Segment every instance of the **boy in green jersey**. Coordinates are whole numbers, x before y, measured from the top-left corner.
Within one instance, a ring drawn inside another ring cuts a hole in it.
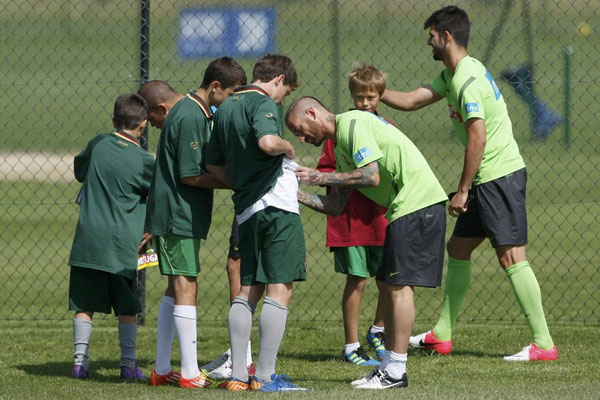
[[[491,75],[479,61],[469,56],[467,52],[470,24],[467,14],[456,6],[447,6],[433,13],[425,22],[424,27],[429,30],[428,45],[432,47],[433,59],[444,62],[445,68],[431,83],[410,92],[386,91],[381,101],[395,108],[408,111],[416,110],[446,98],[452,123],[459,139],[465,147],[464,162],[456,193],[450,198],[449,211],[451,216],[458,217],[453,234],[447,245],[449,259],[444,301],[440,318],[431,331],[412,337],[410,342],[413,347],[431,349],[442,354],[449,354],[452,349],[451,335],[462,302],[470,285],[472,252],[488,237],[491,241],[500,264],[507,276],[532,333],[532,343],[514,355],[503,357],[508,361],[557,360],[558,353],[548,330],[543,309],[539,285],[526,257],[525,246],[527,242],[527,222],[525,199],[527,176],[525,166],[512,132],[512,126],[503,97]]]
[[[381,282],[382,299],[387,342],[381,364],[365,377],[351,383],[358,389],[383,389],[408,386],[406,370],[408,341],[414,320],[414,286],[435,287],[441,285],[445,223],[444,205],[447,197],[425,159],[415,145],[395,126],[374,114],[357,110],[335,115],[316,99],[311,97],[300,97],[291,105],[286,114],[285,121],[290,130],[304,142],[319,146],[326,138],[335,142],[336,172],[325,173],[301,166],[297,168],[296,176],[299,182],[310,185],[322,185],[332,187],[327,196],[311,195],[303,191],[298,192],[298,201],[317,211],[338,216],[343,210],[354,187],[375,203],[389,209],[386,215],[389,222],[386,229],[382,261],[375,278]]]
[[[153,236],[157,237],[157,249],[161,274],[168,276],[167,288],[159,309],[157,339],[156,362],[150,378],[150,385],[176,384],[185,388],[202,388],[211,384],[206,374],[199,370],[197,359],[197,328],[196,324],[197,278],[200,271],[199,253],[201,240],[207,237],[211,221],[214,188],[226,188],[221,182],[204,170],[203,166],[212,123],[212,106],[218,107],[231,93],[234,87],[246,82],[245,72],[236,61],[229,57],[223,57],[212,61],[207,67],[200,88],[183,97],[163,81],[150,81],[140,88],[139,92],[148,102],[150,123],[162,129],[158,145],[156,166],[149,194],[145,236],[142,245]],[[175,372],[171,364],[171,349],[176,331],[178,339],[181,359],[181,373]]]
[[[119,318],[118,330],[121,350],[120,375],[122,379],[146,379],[136,364],[137,314],[141,310],[138,300],[136,276],[137,271],[138,244],[143,235],[146,201],[154,164],[154,158],[140,146],[140,139],[146,125],[147,109],[145,100],[136,94],[123,94],[115,101],[113,122],[115,133],[98,135],[88,143],[84,151],[76,156],[74,162],[75,178],[83,183],[80,199],[80,213],[69,261],[71,267],[69,287],[69,309],[75,311],[73,322],[74,346],[74,365],[71,378],[84,379],[89,377],[88,349],[92,330],[92,320],[94,312],[111,313],[111,307]]]
[[[282,137],[281,126],[277,105],[298,85],[296,71],[290,59],[286,56],[269,54],[261,58],[254,66],[251,85],[236,88],[231,97],[223,103],[215,115],[214,126],[207,152],[207,169],[233,189],[232,197],[239,226],[239,242],[241,261],[241,288],[232,303],[228,317],[232,364],[232,374],[225,389],[232,391],[256,390],[261,391],[278,391],[299,390],[286,376],[275,374],[275,365],[280,344],[283,337],[294,281],[305,281],[305,251],[302,225],[300,220],[296,195],[298,183],[294,176],[295,163],[291,160],[295,154],[293,146]],[[250,378],[246,365],[246,355],[255,307],[266,291],[259,321],[259,356],[255,376]]]

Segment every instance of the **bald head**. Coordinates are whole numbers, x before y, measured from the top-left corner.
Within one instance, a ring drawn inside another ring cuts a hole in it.
[[[310,96],[303,96],[293,101],[293,102],[289,107],[287,111],[284,119],[285,123],[289,125],[289,120],[297,120],[301,118],[306,114],[307,109],[311,108],[316,109],[323,111],[330,112],[318,99]]]
[[[305,96],[297,99],[291,104],[286,113],[285,118],[285,122],[290,131],[303,142],[319,146],[326,139],[335,139],[335,117],[318,99],[309,96]]]
[[[155,108],[158,104],[163,103],[171,104],[179,100],[183,96],[177,92],[166,82],[158,80],[153,80],[146,83],[138,90],[138,94],[146,100],[149,109]]]
[[[166,82],[158,80],[146,82],[138,91],[138,94],[145,99],[148,106],[148,120],[150,124],[158,128],[162,128],[167,115],[169,111],[183,96],[177,92]]]

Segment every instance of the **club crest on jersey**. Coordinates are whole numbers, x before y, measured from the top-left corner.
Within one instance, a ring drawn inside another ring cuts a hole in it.
[[[450,118],[455,119],[462,123],[463,121],[463,119],[460,113],[460,112],[455,111],[451,105],[448,106],[449,110]]]
[[[364,160],[366,158],[372,156],[372,153],[368,147],[364,147],[360,149],[353,155],[354,161],[358,164]]]
[[[268,111],[265,115],[266,118],[273,119],[274,116],[273,113],[269,112]]]
[[[472,102],[470,103],[466,103],[465,105],[465,109],[467,113],[478,112],[479,112],[479,107],[477,103]]]
[[[194,142],[196,141],[192,142],[191,141],[190,145],[193,150],[197,150],[198,146],[198,142]]]

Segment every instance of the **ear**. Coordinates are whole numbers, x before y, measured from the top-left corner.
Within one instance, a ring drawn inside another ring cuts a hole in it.
[[[218,81],[215,81],[211,82],[208,89],[209,89],[209,92],[213,92],[220,88],[221,88],[221,83]]]
[[[314,107],[307,107],[305,111],[305,115],[310,119],[314,121],[315,119],[316,121],[316,111]]]
[[[446,43],[454,39],[451,33],[447,31],[445,31],[442,33],[442,37],[444,41]]]
[[[160,115],[165,115],[167,114],[169,110],[168,106],[164,103],[160,103],[155,107],[156,111],[155,112]]]
[[[280,74],[280,75],[276,77],[276,85],[278,86],[279,84],[283,84],[284,78],[285,80],[285,76],[284,74]]]

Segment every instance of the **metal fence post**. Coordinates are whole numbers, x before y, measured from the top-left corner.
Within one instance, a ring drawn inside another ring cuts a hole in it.
[[[141,7],[140,14],[141,18],[140,45],[140,86],[147,82],[149,78],[149,49],[150,13],[150,0],[141,0]],[[141,312],[138,315],[138,325],[145,325],[145,311],[146,289],[146,271],[141,269],[138,273],[138,296],[141,308]],[[148,129],[146,125],[142,138],[142,147],[147,150],[148,146]]]

